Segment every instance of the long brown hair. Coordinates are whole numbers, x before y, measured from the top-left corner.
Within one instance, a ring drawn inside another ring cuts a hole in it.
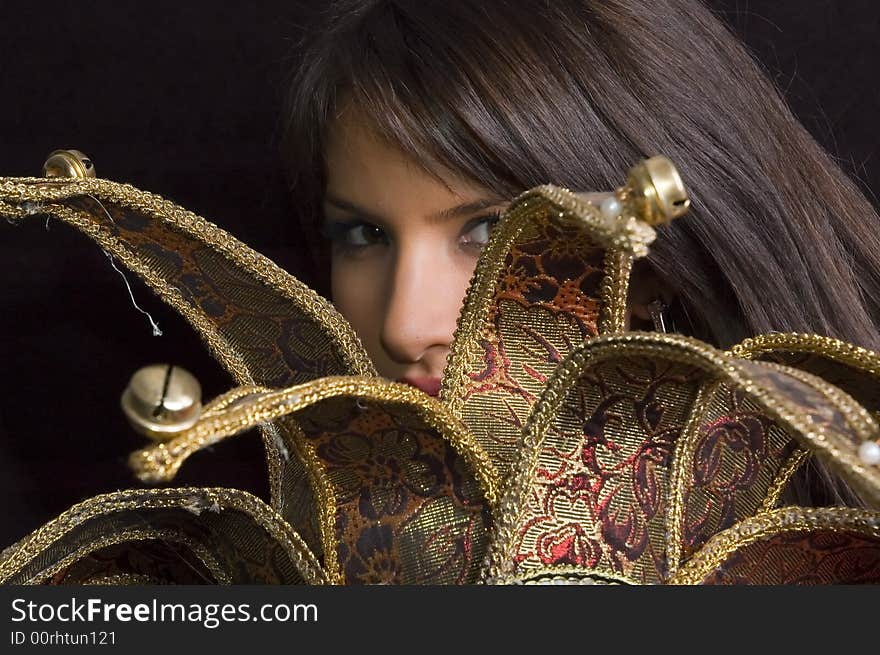
[[[692,212],[661,230],[647,261],[677,294],[694,335],[724,348],[754,334],[772,331],[821,333],[880,350],[880,221],[872,206],[793,116],[779,93],[738,40],[698,0],[339,0],[328,3],[309,20],[300,40],[290,96],[285,139],[293,192],[306,226],[318,223],[323,189],[323,138],[341,101],[352,101],[385,138],[431,169],[444,166],[509,197],[547,181],[579,190],[606,190],[618,186],[627,167],[643,157],[663,153],[677,163],[692,200]]]

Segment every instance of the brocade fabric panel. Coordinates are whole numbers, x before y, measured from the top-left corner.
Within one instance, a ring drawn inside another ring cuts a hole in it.
[[[857,533],[822,530],[804,534],[798,533],[777,535],[772,538],[745,546],[735,552],[704,580],[704,584],[742,585],[809,585],[832,584],[880,584],[880,567],[876,564],[880,558],[880,540]]]
[[[474,473],[453,446],[406,405],[335,396],[296,414],[323,475],[330,483],[336,509],[333,522],[339,568],[345,583],[440,584],[461,584],[475,581],[485,552],[489,522],[488,506]]]
[[[576,223],[559,220],[542,221],[526,212],[512,217],[496,229],[495,257],[504,257],[497,271],[468,290],[477,311],[467,339],[459,339],[464,323],[459,326],[458,351],[453,354],[447,371],[449,390],[446,398],[502,473],[506,472],[517,451],[523,425],[534,403],[558,365],[578,344],[597,335],[606,252]],[[480,265],[488,270],[494,253],[489,253]]]
[[[688,558],[713,535],[758,512],[764,505],[775,482],[780,488],[786,481],[777,479],[784,466],[797,452],[797,443],[783,427],[761,407],[746,397],[743,391],[726,384],[718,384],[707,390],[705,401],[696,407],[694,432],[682,449],[683,465],[687,468],[683,481],[684,522],[682,528],[682,558]]]
[[[195,579],[212,584],[295,584],[316,579],[315,564],[306,548],[268,506],[246,492],[224,489],[137,489],[98,496],[81,503],[17,544],[14,553],[0,562],[0,584],[46,583],[55,580],[66,584],[86,582],[97,573],[96,562],[110,558],[116,562],[107,566],[107,572],[134,574],[168,582],[189,583]],[[191,562],[195,565],[182,573],[181,561]],[[165,545],[162,549],[155,546],[156,541]],[[184,560],[173,556],[185,553]]]
[[[676,441],[686,424],[693,403],[705,375],[693,366],[659,358],[647,359],[632,357],[598,362],[586,369],[567,393],[545,435],[531,483],[528,508],[520,523],[515,559],[516,574],[525,575],[548,568],[575,567],[602,577],[621,578],[640,583],[659,583],[666,575],[666,518],[672,454]]]

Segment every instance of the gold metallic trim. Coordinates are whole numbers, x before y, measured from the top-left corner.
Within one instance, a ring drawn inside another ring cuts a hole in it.
[[[260,393],[270,392],[270,388],[258,385],[243,385],[232,389],[218,396],[204,406],[201,413],[201,418],[213,415],[218,414],[231,405],[246,397]]]
[[[282,462],[286,457],[277,444],[282,438],[277,428],[271,422],[259,426],[266,456],[269,482],[269,491],[270,495],[269,504],[273,509],[277,509],[282,502],[281,494],[282,484],[281,476]]]
[[[228,585],[232,583],[231,579],[218,562],[204,547],[185,534],[171,530],[143,529],[133,528],[103,536],[81,547],[30,578],[25,584],[43,584],[60,571],[92,552],[128,541],[135,540],[159,540],[166,542],[178,543],[187,546],[205,567],[209,570],[216,581],[212,584]]]
[[[732,347],[729,352],[733,356],[744,359],[756,359],[763,354],[782,351],[817,354],[880,377],[880,354],[852,344],[822,335],[794,333],[769,333],[750,338]]]
[[[832,530],[836,532],[855,532],[880,541],[880,512],[840,507],[807,508],[797,507],[784,507],[751,517],[715,535],[683,565],[667,584],[695,585],[700,583],[727,560],[734,552],[753,543],[785,533],[794,532],[809,532],[815,530]]]
[[[4,551],[0,560],[0,585],[55,542],[85,521],[117,512],[158,508],[175,509],[187,509],[191,511],[212,511],[216,508],[237,510],[247,515],[266,531],[273,540],[282,545],[307,584],[327,584],[327,579],[317,560],[298,534],[290,527],[278,513],[255,496],[240,490],[224,488],[174,488],[168,489],[133,489],[94,496],[74,506]]]
[[[440,397],[457,419],[462,417],[463,400],[461,391],[464,387],[469,355],[478,351],[479,341],[483,334],[498,277],[511,246],[533,216],[530,210],[533,202],[527,198],[520,198],[520,202],[503,214],[502,219],[492,232],[479,258],[459,314],[445,368],[442,374]]]
[[[516,527],[527,506],[527,495],[532,485],[538,456],[546,431],[572,386],[586,367],[616,356],[657,356],[684,364],[692,365],[720,377],[730,384],[740,388],[783,424],[792,428],[799,442],[846,465],[845,475],[857,480],[880,497],[880,472],[866,469],[854,455],[844,454],[829,444],[825,430],[809,421],[791,403],[764,387],[730,355],[689,337],[671,334],[630,332],[622,334],[601,336],[578,345],[558,367],[547,383],[541,396],[535,404],[523,430],[523,444],[501,497],[500,511],[490,543],[485,575],[492,578],[510,573],[516,544]],[[798,378],[809,379],[819,388],[827,387],[829,402],[834,403],[844,416],[855,416],[861,419],[868,413],[853,400],[820,379],[793,368],[763,362],[759,365],[775,368],[788,374],[796,373]],[[872,434],[861,429],[868,426],[861,420],[850,424],[863,440]]]
[[[871,413],[840,388],[815,375],[798,368],[773,362],[760,362],[766,367],[779,370],[803,383],[825,397],[832,399],[844,416],[847,423],[852,429],[868,439],[871,435],[880,436],[880,428]]]
[[[603,569],[586,569],[574,566],[560,566],[556,567],[543,567],[532,569],[528,569],[519,574],[503,576],[497,579],[487,580],[485,584],[506,585],[574,584],[581,585],[634,585],[633,580],[614,571]]]
[[[165,584],[163,581],[149,577],[151,576],[136,574],[124,574],[119,574],[99,576],[90,579],[82,584],[90,586],[132,586],[155,585]]]
[[[337,504],[335,490],[324,465],[318,456],[313,445],[307,438],[299,423],[292,422],[291,428],[293,444],[309,475],[309,480],[316,502],[316,507],[323,557],[323,565],[329,584],[344,584],[344,576],[339,566],[338,555],[338,541],[336,527]]]
[[[513,203],[518,203],[521,198],[539,197],[549,201],[550,207],[545,209],[556,213],[560,219],[577,222],[601,249],[617,249],[630,253],[637,259],[648,254],[648,246],[656,237],[656,231],[649,225],[633,216],[624,215],[609,219],[603,216],[599,208],[591,202],[566,188],[553,185],[542,185],[525,192],[515,199]]]
[[[802,448],[797,448],[789,457],[777,473],[760,508],[758,513],[762,513],[771,511],[776,508],[780,501],[783,491],[794,475],[807,460],[810,456],[810,452]]]
[[[323,400],[339,396],[347,396],[369,400],[404,404],[414,409],[420,418],[435,430],[457,450],[472,469],[490,506],[497,504],[499,482],[498,475],[484,450],[439,401],[408,385],[377,378],[354,376],[329,376],[288,388],[259,394],[246,402],[241,402],[221,413],[213,414],[173,439],[135,452],[129,460],[140,479],[151,481],[164,481],[170,479],[187,457],[205,447],[261,423],[294,413]]]
[[[774,412],[779,418],[795,428],[798,441],[826,457],[848,481],[855,482],[861,490],[869,494],[874,502],[880,502],[880,467],[864,463],[859,457],[855,446],[850,450],[842,450],[830,439],[827,432],[813,424],[811,417],[803,415],[797,406],[773,401],[766,403],[767,408]],[[861,444],[866,441],[880,439],[880,427],[872,415],[846,393],[822,379],[798,369],[770,362],[762,362],[762,365],[779,370],[809,386],[835,404]]]
[[[605,252],[604,265],[604,273],[600,291],[601,304],[600,317],[598,323],[598,333],[602,334],[623,332],[626,328],[626,318],[629,282],[634,258],[630,253],[615,249],[610,249]]]
[[[722,382],[717,380],[712,380],[700,387],[695,398],[690,415],[675,445],[670,476],[669,494],[666,519],[666,543],[668,574],[674,574],[681,562],[683,545],[683,528],[686,517],[686,494],[693,465],[693,459],[705,416]]]

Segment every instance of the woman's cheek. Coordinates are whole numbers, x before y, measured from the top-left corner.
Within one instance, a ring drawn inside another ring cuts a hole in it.
[[[362,338],[366,337],[372,327],[376,330],[381,321],[383,286],[383,272],[374,260],[356,260],[343,257],[333,257],[331,276],[331,282],[333,302],[336,307]]]

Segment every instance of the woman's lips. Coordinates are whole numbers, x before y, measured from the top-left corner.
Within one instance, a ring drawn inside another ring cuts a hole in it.
[[[401,382],[408,384],[421,390],[428,395],[435,397],[439,396],[441,381],[439,378],[422,377],[406,377],[399,380]]]

